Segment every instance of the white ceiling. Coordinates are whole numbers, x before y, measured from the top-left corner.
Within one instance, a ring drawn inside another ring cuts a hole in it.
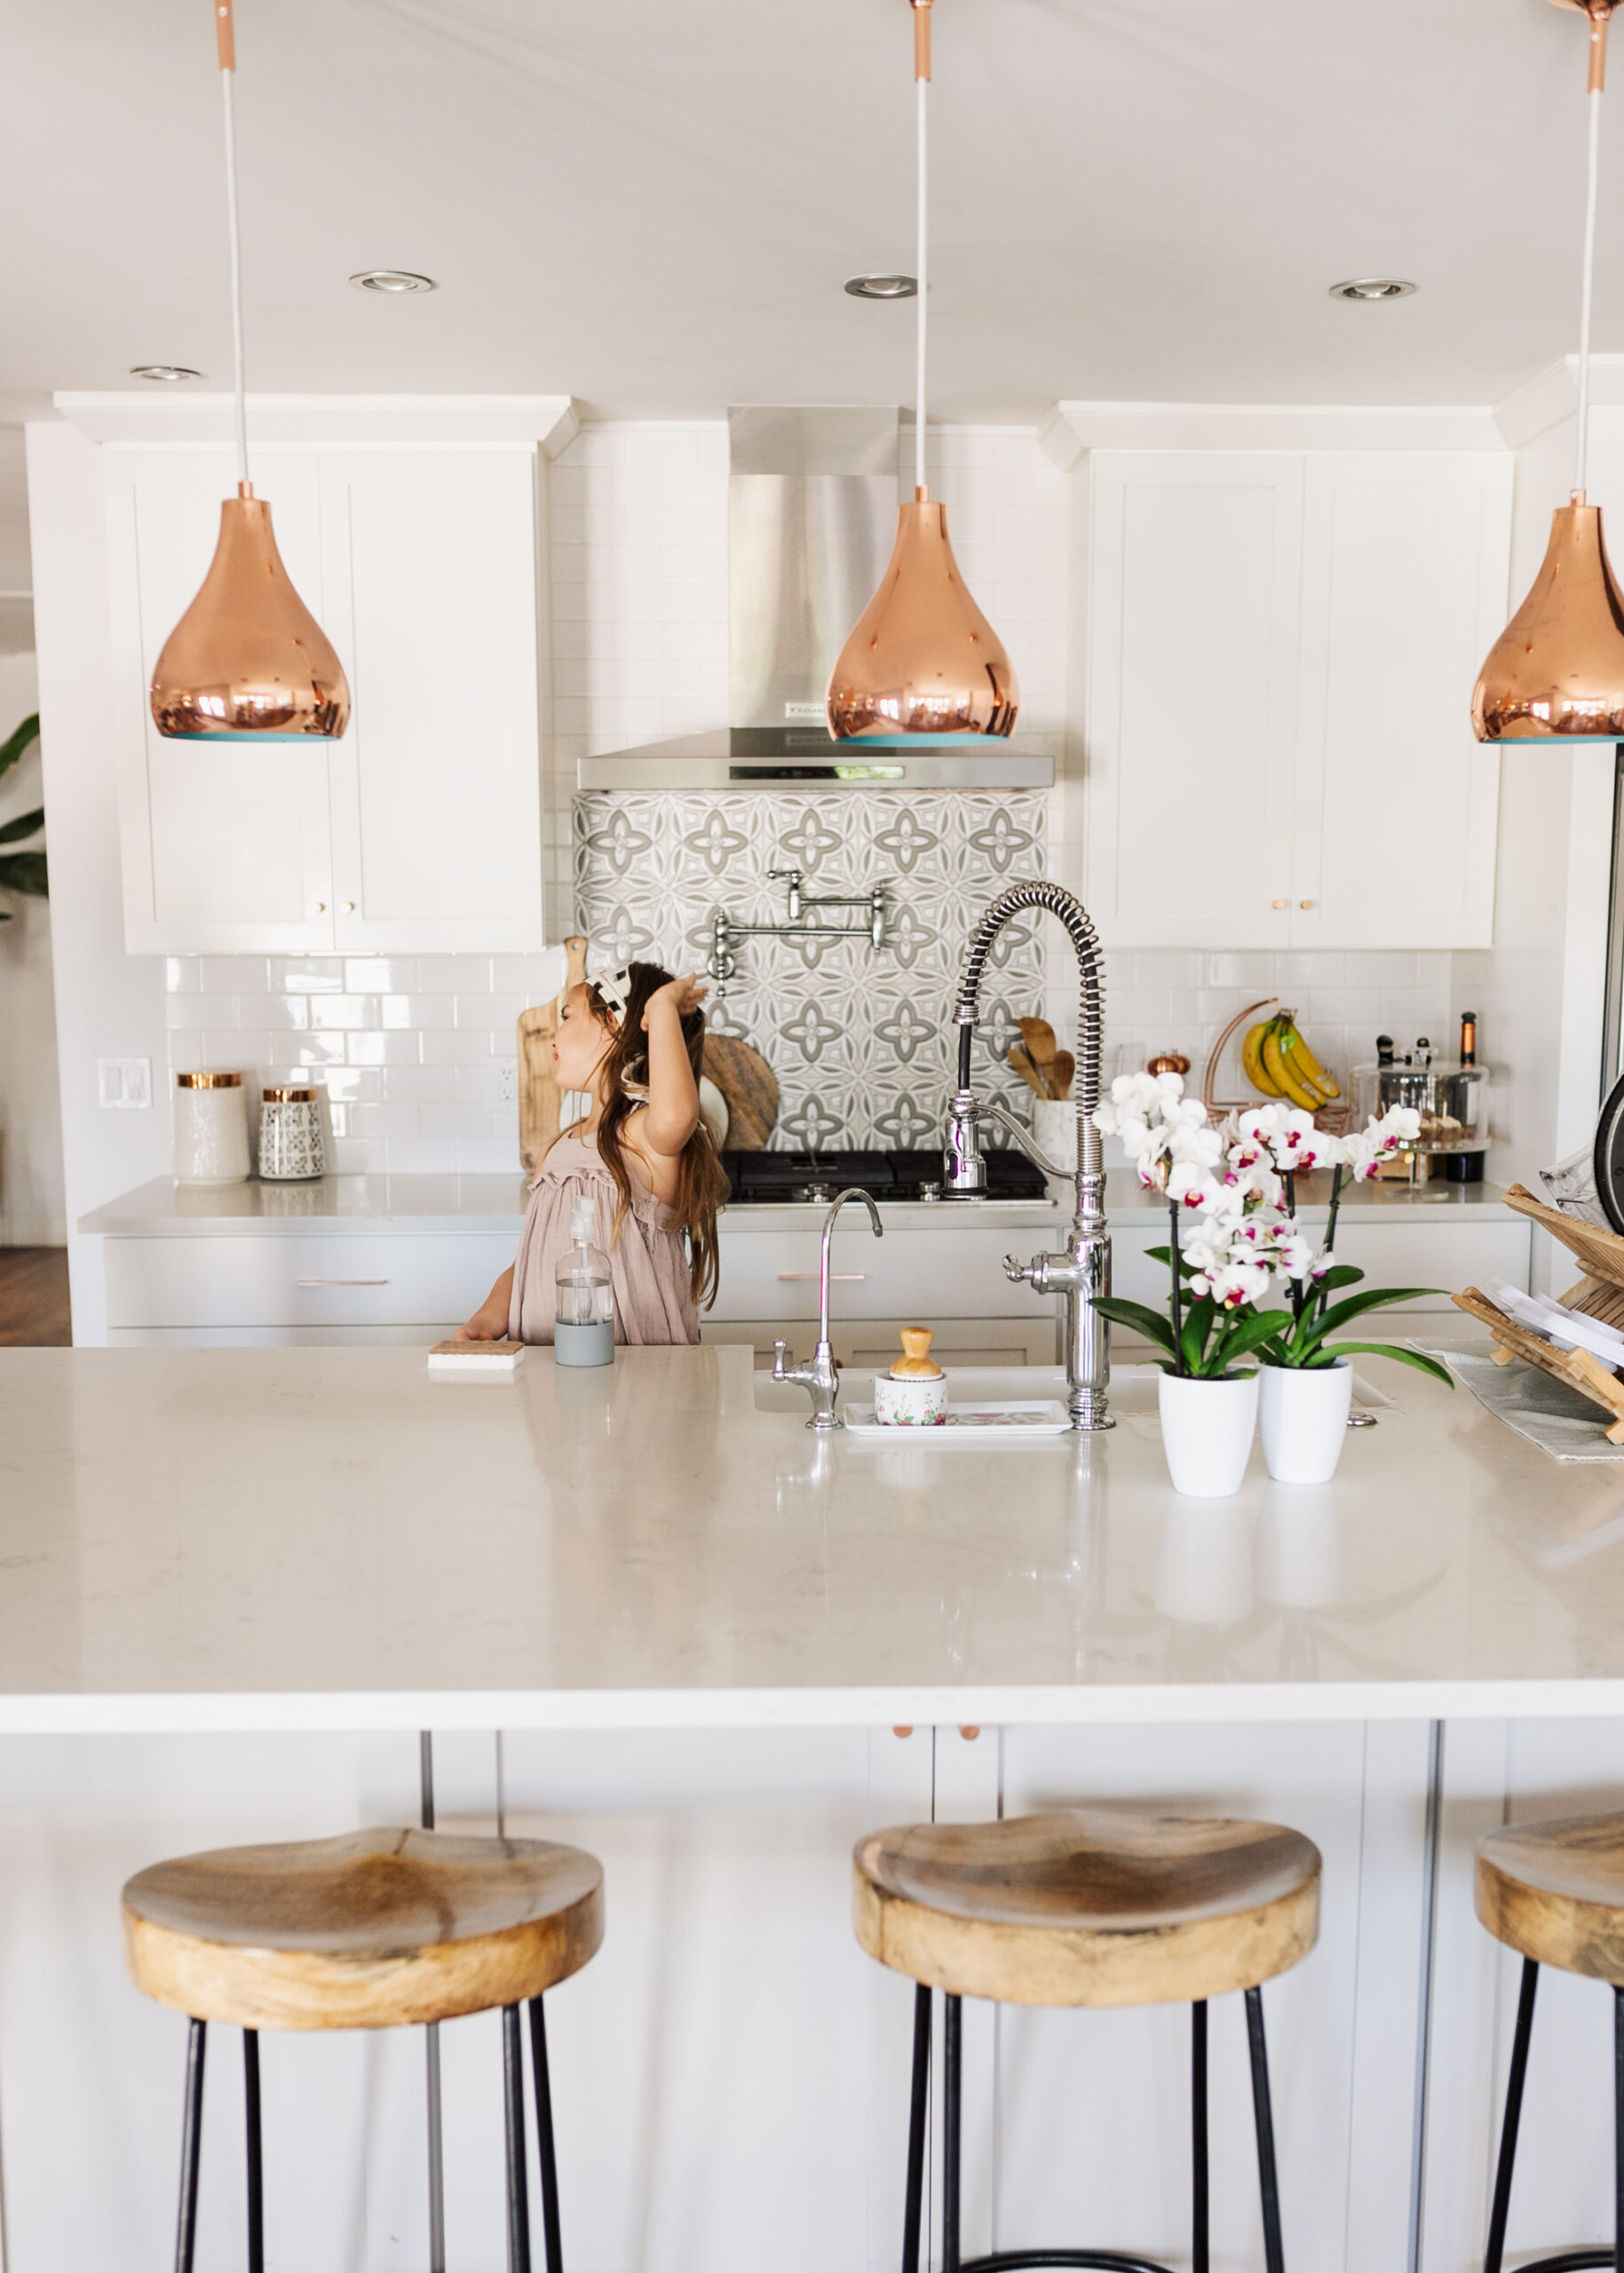
[[[259,390],[570,392],[595,416],[716,416],[730,400],[907,400],[911,380],[912,308],[858,304],[839,289],[847,273],[911,265],[912,43],[901,0],[238,0],[238,94],[250,381]],[[1492,401],[1574,345],[1582,171],[1584,20],[1535,0],[937,0],[934,109],[933,413],[947,418],[1030,421],[1063,398],[1423,403]],[[4,17],[7,127],[0,141],[0,397],[123,385],[131,363],[171,360],[229,384],[218,83],[208,0],[9,0]],[[1624,35],[1604,154],[1596,345],[1624,348]],[[349,288],[350,272],[377,264],[426,270],[443,288],[430,297],[384,300]],[[1369,308],[1330,302],[1332,280],[1375,271],[1418,279],[1414,300]]]

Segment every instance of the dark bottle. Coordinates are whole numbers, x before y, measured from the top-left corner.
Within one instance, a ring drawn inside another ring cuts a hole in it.
[[[1477,1012],[1470,1011],[1462,1013],[1461,1030],[1460,1062],[1463,1067],[1475,1065],[1477,1061]]]

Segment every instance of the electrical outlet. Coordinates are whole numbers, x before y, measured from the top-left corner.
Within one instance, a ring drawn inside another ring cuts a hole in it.
[[[150,1109],[153,1103],[150,1057],[132,1058],[106,1058],[98,1060],[99,1101],[103,1109]]]
[[[519,1096],[519,1070],[517,1058],[507,1058],[498,1061],[498,1102],[504,1105],[517,1104]]]

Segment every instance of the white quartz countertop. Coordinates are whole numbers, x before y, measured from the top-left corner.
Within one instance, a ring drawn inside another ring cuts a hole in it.
[[[0,1350],[0,1730],[1003,1723],[1624,1713],[1624,1466],[1555,1463],[1474,1402],[1382,1360],[1359,1359],[1379,1423],[1351,1436],[1337,1480],[1316,1489],[1271,1485],[1256,1453],[1242,1493],[1224,1503],[1175,1496],[1159,1450],[1153,1372],[1119,1368],[1110,1434],[990,1445],[810,1436],[799,1410],[759,1410],[748,1350],[622,1350],[612,1369],[566,1372],[537,1349],[503,1382],[432,1379],[413,1349]],[[991,1394],[1033,1394],[1024,1376],[1002,1374]]]
[[[313,1234],[518,1232],[526,1206],[526,1178],[515,1175],[332,1175],[307,1183],[266,1183],[255,1179],[220,1187],[180,1186],[168,1177],[154,1179],[79,1218],[82,1232],[139,1237]],[[1400,1221],[1417,1212],[1431,1220],[1506,1218],[1499,1187],[1430,1183],[1416,1188],[1374,1182],[1350,1188],[1342,1205],[1360,1221]],[[1043,1228],[1061,1220],[1064,1210],[1044,1200],[967,1202],[882,1202],[884,1218],[907,1224],[994,1224],[1001,1229]],[[822,1202],[731,1208],[720,1218],[724,1235],[804,1228],[826,1213]],[[1108,1177],[1107,1210],[1112,1224],[1123,1226],[1166,1225],[1165,1207],[1147,1202],[1125,1170]],[[1327,1211],[1329,1178],[1304,1178],[1298,1201],[1304,1221],[1322,1222]]]

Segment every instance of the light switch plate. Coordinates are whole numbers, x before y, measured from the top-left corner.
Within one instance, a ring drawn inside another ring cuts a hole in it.
[[[99,1102],[103,1109],[150,1109],[153,1100],[150,1057],[98,1059]]]

